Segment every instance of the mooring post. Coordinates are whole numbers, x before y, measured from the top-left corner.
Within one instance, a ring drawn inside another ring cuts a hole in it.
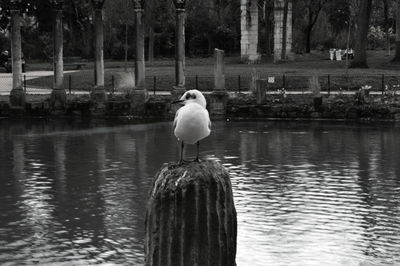
[[[242,76],[238,75],[238,93],[242,92],[241,91],[241,77]]]
[[[284,87],[281,87],[286,89],[286,78],[285,74],[283,74],[282,79],[282,86]]]
[[[69,93],[71,96],[72,92],[72,77],[70,74],[68,77],[68,83]]]
[[[330,83],[331,85],[330,78],[330,74],[328,74],[328,95],[330,95]]]
[[[27,83],[26,82],[26,75],[24,75],[23,78],[23,83],[24,93],[26,94]]]
[[[200,163],[194,162],[181,165],[172,164],[164,165],[158,172],[154,181],[147,207],[146,219],[145,254],[145,266],[195,265],[235,266],[236,252],[237,220],[229,174],[220,163],[213,161],[205,161]]]
[[[156,82],[157,84],[156,76],[154,76],[153,79],[153,95],[156,95]]]
[[[111,78],[113,79],[111,79],[112,85],[112,95],[114,95],[115,89],[115,79],[113,74]]]

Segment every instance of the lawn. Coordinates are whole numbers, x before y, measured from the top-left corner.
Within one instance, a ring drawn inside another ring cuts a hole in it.
[[[349,79],[346,78],[346,61],[328,61],[328,54],[316,52],[308,55],[297,55],[294,61],[285,63],[275,64],[269,60],[253,65],[241,64],[238,57],[227,57],[225,69],[226,87],[230,90],[244,90],[248,89],[252,73],[257,72],[262,79],[271,76],[275,77],[274,89],[284,86],[288,89],[304,89],[308,87],[308,78],[312,75],[318,75],[322,88],[327,88],[329,83],[331,89],[348,88],[354,89],[366,84],[370,85],[377,89],[382,88],[382,79],[384,84],[400,84],[400,65],[389,63],[391,57],[385,56],[386,51],[368,51],[368,57],[369,69],[349,69]],[[201,90],[211,90],[213,86],[213,58],[186,58],[186,82],[187,88],[197,88]],[[146,85],[149,90],[169,90],[173,87],[175,78],[174,63],[173,59],[156,60],[152,65],[146,65]],[[93,87],[94,81],[93,63],[88,63],[84,69],[70,73],[65,74],[65,89],[69,88],[69,79],[71,79],[71,89],[76,90],[89,90]],[[116,61],[105,61],[105,84],[108,89],[112,89],[112,83],[117,90],[122,79],[127,76],[124,69],[124,62]],[[52,76],[28,80],[28,86],[43,87],[49,87],[52,83]],[[49,63],[37,63],[28,65],[30,70],[51,69]],[[134,64],[130,61],[128,65],[128,72],[133,72]]]

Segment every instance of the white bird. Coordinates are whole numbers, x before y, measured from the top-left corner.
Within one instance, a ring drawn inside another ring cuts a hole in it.
[[[183,158],[183,154],[184,144],[193,144],[197,143],[197,155],[195,161],[199,162],[199,141],[209,136],[211,129],[211,123],[208,112],[206,108],[206,99],[200,91],[196,90],[190,90],[185,92],[181,98],[173,103],[180,103],[184,105],[184,106],[177,110],[175,117],[173,126],[175,135],[181,143],[181,152],[180,163],[184,162]]]

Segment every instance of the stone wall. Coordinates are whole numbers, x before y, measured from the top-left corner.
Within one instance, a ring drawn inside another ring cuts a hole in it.
[[[257,104],[255,96],[248,94],[235,94],[226,99],[220,95],[206,94],[210,114],[214,120],[223,119],[331,119],[400,121],[400,95],[395,96],[379,95],[324,95],[320,97],[315,97],[311,94],[295,95],[268,94],[261,104]],[[110,97],[105,104],[105,112],[102,117],[125,117],[161,120],[172,120],[178,107],[170,104],[175,98],[168,95],[151,95],[145,104],[137,104],[129,97],[122,96]],[[81,118],[97,117],[92,113],[92,103],[89,96],[67,98],[66,110],[62,116]],[[27,102],[25,106],[25,117],[44,117],[53,116],[49,98]],[[9,103],[0,98],[0,119],[22,114],[14,114]]]
[[[316,98],[310,94],[304,95],[276,95],[267,97],[266,103],[260,104],[256,104],[256,98],[248,95],[241,97],[231,98],[227,103],[226,117],[230,119],[314,119],[367,120],[379,120],[400,121],[400,96],[388,100],[385,96],[376,95],[370,96],[360,102],[358,98],[353,95],[326,95]]]
[[[258,44],[258,0],[241,0],[241,58],[242,62],[253,63],[257,63],[260,59],[260,55],[257,50]]]

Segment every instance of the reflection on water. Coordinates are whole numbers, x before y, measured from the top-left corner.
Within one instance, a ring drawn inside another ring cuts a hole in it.
[[[251,123],[222,123],[215,123],[213,133],[201,146],[202,156],[219,160],[228,168],[231,174],[238,217],[238,265],[400,265],[400,166],[397,155],[400,144],[400,129],[392,126],[362,126],[328,123],[273,122]],[[104,124],[86,124],[58,122],[0,122],[0,265],[58,264],[65,265],[110,264],[143,265],[144,218],[147,195],[153,176],[164,162],[176,160],[179,155],[179,148],[168,123],[146,125],[112,126]],[[193,155],[195,150],[192,146],[187,155]]]

